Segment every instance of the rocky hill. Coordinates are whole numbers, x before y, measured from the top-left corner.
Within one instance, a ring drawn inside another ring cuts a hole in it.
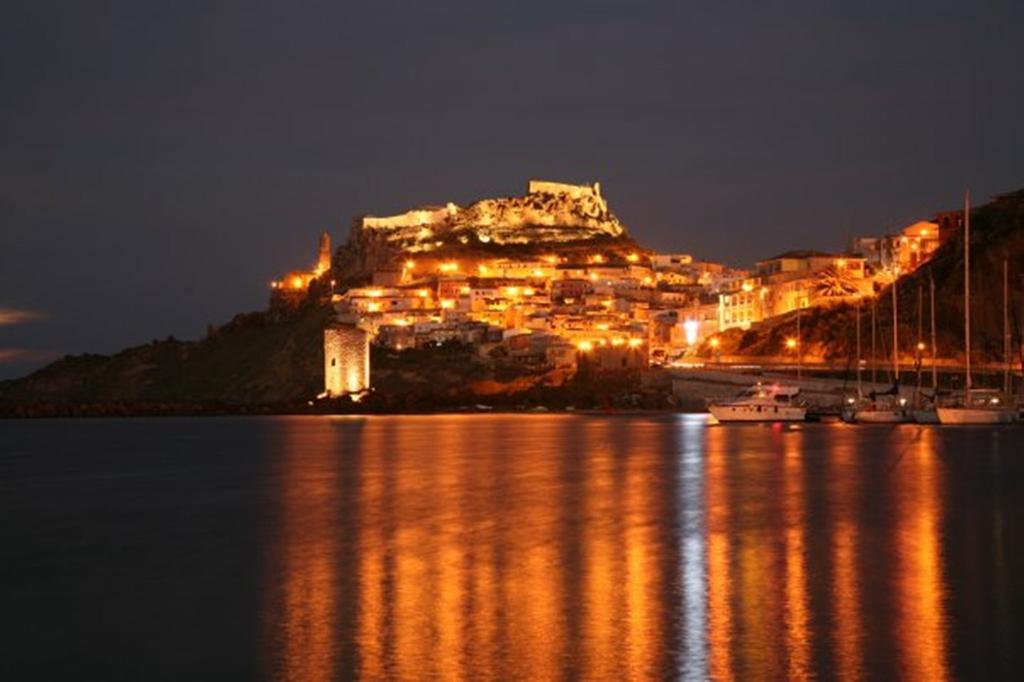
[[[173,337],[130,348],[111,356],[91,354],[67,356],[23,378],[0,382],[0,414],[69,414],[72,407],[86,414],[126,411],[132,413],[205,412],[249,406],[284,405],[308,400],[322,389],[322,330],[333,313],[332,308],[310,303],[293,310],[280,310],[241,314],[200,341],[180,341]]]

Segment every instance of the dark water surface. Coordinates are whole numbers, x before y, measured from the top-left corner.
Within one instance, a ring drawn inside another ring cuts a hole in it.
[[[0,421],[0,679],[213,679],[267,677],[303,680],[347,678],[548,679],[858,677],[932,680],[1018,678],[1024,658],[1024,428],[997,429],[824,425],[707,427],[699,417],[480,416]]]

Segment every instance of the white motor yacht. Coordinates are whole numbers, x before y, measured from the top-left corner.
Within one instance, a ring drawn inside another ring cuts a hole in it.
[[[775,384],[765,385],[760,383],[743,392],[733,400],[711,403],[709,409],[712,415],[720,422],[806,421],[807,408],[798,401],[799,387]]]

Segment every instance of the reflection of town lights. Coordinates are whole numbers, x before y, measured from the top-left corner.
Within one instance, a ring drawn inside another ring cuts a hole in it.
[[[718,338],[711,338],[709,342],[710,346],[713,348],[718,348],[720,344],[720,342]]]
[[[593,350],[593,343],[589,341],[581,341],[577,343],[577,346],[580,351],[587,352]]]
[[[797,347],[797,340],[794,338],[788,338],[785,343],[786,347],[789,349],[793,349]]]
[[[691,346],[695,344],[697,340],[699,328],[699,321],[692,319],[687,319],[683,325],[685,335],[686,343]]]
[[[643,343],[642,339],[636,338],[631,338],[628,342],[629,347],[633,348],[637,348]]]

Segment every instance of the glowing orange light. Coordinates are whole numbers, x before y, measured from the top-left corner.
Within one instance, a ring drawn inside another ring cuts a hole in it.
[[[789,349],[793,349],[797,347],[797,340],[794,338],[788,338],[785,343],[786,347]]]
[[[535,290],[531,287],[527,287],[522,290],[524,291],[523,292],[524,296],[530,297],[534,295],[535,294]]]
[[[366,292],[368,297],[376,298],[381,297],[383,293],[380,289],[371,289]]]
[[[478,267],[480,274],[485,275],[489,274],[489,267],[483,264],[480,264]]]
[[[634,253],[631,253],[627,255],[627,260],[630,262],[636,262],[640,259],[639,258],[638,254]]]
[[[926,346],[924,342],[918,342],[917,344],[917,348],[920,352],[921,351],[925,350]]]
[[[453,309],[455,306],[455,301],[450,299],[442,299],[440,302],[440,307],[443,309]]]
[[[748,282],[744,282],[742,285],[742,290],[745,292],[751,292],[753,289],[753,284],[752,284]]]
[[[836,266],[841,269],[846,267],[847,265],[847,260],[842,258],[841,258],[836,261]]]
[[[469,286],[464,286],[460,287],[460,293],[466,295],[464,294],[469,294],[471,290]]]
[[[614,337],[611,341],[612,345],[615,346],[619,346],[623,345],[625,341],[620,337]]]
[[[427,297],[429,292],[425,289],[421,289],[417,291],[417,295],[421,298],[425,298]]]
[[[713,348],[718,348],[720,344],[720,342],[718,338],[711,338],[709,342],[709,345]]]
[[[379,312],[381,308],[380,304],[375,302],[370,302],[367,306],[367,312]]]
[[[459,269],[458,263],[454,262],[448,262],[440,264],[439,269],[442,273],[446,273],[455,272]]]
[[[584,341],[577,342],[577,347],[580,351],[587,352],[593,350],[593,343],[589,341]]]
[[[303,289],[303,280],[301,276],[293,276],[290,281],[291,287],[294,289]]]
[[[630,338],[628,344],[630,348],[636,348],[642,345],[643,340],[638,338]]]
[[[605,323],[601,323],[596,325],[597,330],[606,331],[609,329],[609,324]]]
[[[410,270],[414,269],[416,263],[412,260],[407,260],[405,263],[405,267]]]

